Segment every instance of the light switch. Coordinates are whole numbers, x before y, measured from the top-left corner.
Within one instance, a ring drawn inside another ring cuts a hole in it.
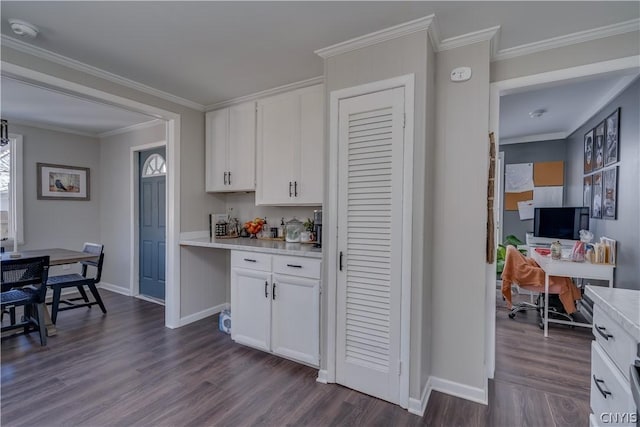
[[[451,77],[450,77],[452,82],[462,82],[467,81],[471,78],[472,72],[471,68],[469,67],[457,67],[451,71]]]

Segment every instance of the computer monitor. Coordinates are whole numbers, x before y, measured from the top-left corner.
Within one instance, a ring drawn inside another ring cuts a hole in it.
[[[556,207],[554,208],[535,208],[534,213],[534,236],[559,239],[576,240],[580,240],[579,230],[589,230],[589,207]]]

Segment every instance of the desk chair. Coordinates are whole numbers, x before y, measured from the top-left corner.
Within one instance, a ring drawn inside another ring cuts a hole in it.
[[[1,328],[1,332],[20,328],[24,328],[25,334],[30,332],[32,326],[37,328],[39,332],[41,345],[45,346],[47,341],[46,334],[44,310],[45,310],[46,285],[48,276],[49,256],[8,260],[1,263],[1,285],[2,289],[0,307],[2,311],[8,310],[11,314],[11,324]],[[21,306],[25,309],[21,322],[15,323],[15,308]]]
[[[104,257],[103,249],[103,245],[91,243],[84,243],[83,252],[98,255],[98,261],[82,261],[82,274],[78,273],[49,277],[47,284],[53,291],[53,295],[51,319],[53,324],[56,324],[58,312],[83,307],[89,307],[98,304],[104,314],[108,313],[97,289],[96,285],[101,279],[101,275]],[[61,291],[66,288],[75,287],[82,296],[68,299],[61,299]],[[96,271],[95,277],[87,277],[88,266],[94,267]],[[94,301],[90,301],[84,288],[86,286],[94,297]],[[81,303],[77,303],[73,301],[84,301]],[[59,306],[64,303],[64,307]]]

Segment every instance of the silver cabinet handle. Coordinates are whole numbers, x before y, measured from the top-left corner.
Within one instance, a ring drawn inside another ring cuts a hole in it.
[[[300,265],[287,264],[288,267],[297,268],[302,268],[302,266]]]
[[[297,189],[297,181],[294,181],[294,196],[296,197],[298,196]]]
[[[596,323],[595,326],[596,330],[598,333],[598,334],[602,336],[605,340],[609,340],[609,338],[613,338],[613,335],[606,333],[606,327],[600,326],[599,327]]]
[[[612,395],[613,394],[609,391],[605,390],[600,387],[600,383],[604,384],[604,380],[598,379],[594,373],[593,375],[593,379],[595,384],[597,388],[601,393],[605,399],[606,399],[608,395]]]
[[[228,174],[228,184],[231,185],[231,171],[229,171]]]
[[[292,183],[290,180],[289,185],[289,197],[292,197]]]
[[[224,185],[227,185],[227,172],[224,172]]]

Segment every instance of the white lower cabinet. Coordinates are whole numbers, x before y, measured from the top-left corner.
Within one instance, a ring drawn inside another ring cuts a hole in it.
[[[231,336],[234,341],[314,366],[319,366],[320,260],[286,256],[258,254],[232,250],[231,295],[231,307],[232,319]]]

